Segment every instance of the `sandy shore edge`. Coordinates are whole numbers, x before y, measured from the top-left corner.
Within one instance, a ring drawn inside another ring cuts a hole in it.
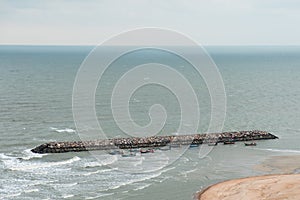
[[[196,194],[196,199],[201,200],[229,200],[244,199],[242,200],[263,199],[281,200],[285,199],[294,200],[300,199],[300,174],[271,174],[273,175],[256,176],[230,180],[222,182],[212,185],[201,191]]]
[[[194,195],[194,199],[201,200],[220,199],[227,200],[239,199],[243,196],[243,199],[252,199],[244,197],[246,195],[249,197],[261,199],[263,195],[267,196],[267,199],[272,197],[273,200],[284,199],[300,199],[300,189],[297,185],[300,185],[300,174],[298,174],[300,170],[300,155],[285,155],[281,156],[272,156],[268,158],[259,164],[253,167],[254,170],[263,172],[268,174],[266,175],[254,176],[237,179],[229,180],[220,182],[210,186],[200,191]],[[264,191],[262,194],[262,187]],[[271,190],[274,188],[275,186],[275,190]],[[296,197],[292,197],[293,194]]]

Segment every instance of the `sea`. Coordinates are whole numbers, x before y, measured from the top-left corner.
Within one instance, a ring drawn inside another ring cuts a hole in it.
[[[274,134],[280,138],[275,140],[257,141],[257,146],[246,147],[240,142],[230,145],[219,144],[211,149],[205,156],[199,157],[199,148],[193,148],[178,147],[170,150],[177,159],[167,158],[165,152],[155,149],[154,153],[144,154],[137,153],[134,157],[123,157],[102,152],[97,156],[91,152],[75,152],[56,154],[35,154],[29,150],[44,143],[56,141],[78,141],[82,139],[74,121],[72,102],[73,89],[78,71],[94,47],[90,46],[9,46],[1,45],[0,51],[0,199],[6,200],[13,199],[78,199],[127,200],[174,199],[191,200],[195,197],[196,192],[212,184],[230,179],[272,173],[259,171],[255,166],[273,155],[295,155],[300,153],[300,46],[205,46],[206,53],[214,62],[220,73],[224,85],[226,97],[226,115],[222,131],[263,130]],[[197,132],[202,133],[207,131],[211,117],[211,98],[203,77],[185,60],[171,53],[154,49],[141,49],[122,56],[111,63],[99,81],[95,93],[95,111],[97,120],[107,138],[130,137],[130,133],[124,132],[115,119],[111,104],[112,92],[117,82],[128,71],[139,65],[147,63],[161,63],[175,70],[189,81],[199,101],[200,119]],[[152,105],[161,105],[165,110],[167,118],[161,130],[156,135],[168,135],[177,134],[181,118],[181,105],[173,91],[158,84],[149,84],[141,87],[131,94],[128,104],[131,118],[127,120],[126,115],[119,115],[118,119],[125,124],[134,122],[140,126],[146,126],[153,121],[149,112]],[[98,132],[87,125],[86,132]],[[113,52],[117,47],[108,47],[107,52]],[[143,80],[151,82],[151,77],[144,76]],[[184,126],[192,126],[187,121]],[[123,170],[125,165],[131,170]],[[177,149],[181,148],[185,148],[184,152]]]

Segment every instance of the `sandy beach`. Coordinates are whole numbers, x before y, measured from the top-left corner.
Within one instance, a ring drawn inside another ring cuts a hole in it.
[[[294,156],[274,156],[263,161],[260,165],[254,166],[254,169],[257,170],[268,173],[273,173],[273,175],[269,175],[250,177],[238,179],[231,180],[215,184],[202,191],[198,195],[198,200],[235,200],[239,199],[248,200],[258,199],[275,200],[300,200],[300,174],[291,174],[297,172],[300,167],[300,158],[299,154]]]
[[[199,195],[199,200],[236,200],[240,199],[247,200],[259,199],[274,200],[300,200],[300,174],[294,174],[292,175],[270,175],[237,179],[219,183],[210,187],[203,191]]]

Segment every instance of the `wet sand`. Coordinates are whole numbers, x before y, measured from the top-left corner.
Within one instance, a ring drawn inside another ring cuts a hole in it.
[[[251,177],[226,181],[211,186],[206,189],[198,194],[198,200],[236,200],[240,199],[247,200],[259,199],[274,200],[300,200],[300,174],[290,174],[292,173],[296,173],[300,167],[300,158],[299,154],[294,156],[274,156],[264,161],[259,165],[255,166],[254,169],[264,172],[271,173],[279,173],[275,175],[270,175]]]
[[[267,159],[260,164],[255,166],[254,167],[255,170],[269,173],[276,174],[281,174],[281,173],[285,174],[298,173],[300,169],[300,155],[293,155],[291,156],[273,156]]]

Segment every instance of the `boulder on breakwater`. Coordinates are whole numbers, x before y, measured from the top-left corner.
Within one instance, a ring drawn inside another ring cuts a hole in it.
[[[200,144],[204,144],[214,142],[220,143],[226,141],[235,141],[233,142],[242,141],[260,140],[273,139],[278,139],[278,137],[272,134],[265,131],[253,130],[255,131],[247,131],[225,132],[221,133],[199,134],[183,135],[161,136],[142,137],[120,138],[86,141],[64,142],[51,142],[43,144],[31,150],[32,152],[37,153],[54,153],[77,152],[82,151],[103,150],[118,149],[116,148],[124,149],[156,147],[160,147],[172,144],[179,145]]]

